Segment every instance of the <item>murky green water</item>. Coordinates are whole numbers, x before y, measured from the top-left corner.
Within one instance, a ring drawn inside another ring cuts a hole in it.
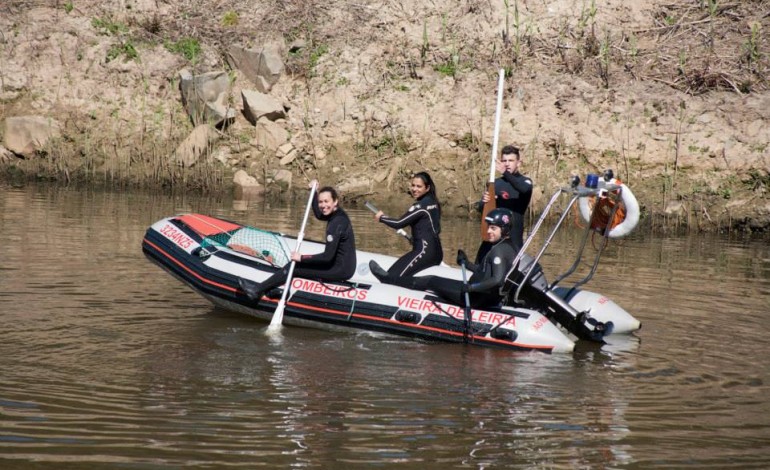
[[[609,249],[590,288],[610,296],[645,324],[634,337],[618,338],[600,349],[583,346],[569,356],[509,352],[286,327],[280,342],[264,335],[265,323],[218,310],[144,258],[139,247],[145,230],[154,220],[176,213],[194,211],[296,234],[302,211],[256,204],[246,209],[233,201],[30,187],[17,190],[0,185],[0,226],[4,235],[0,279],[0,469],[300,467],[325,468],[770,468],[770,416],[767,314],[770,309],[770,248],[766,242],[710,236],[671,238],[637,235]],[[397,254],[407,249],[406,243],[374,223],[368,210],[350,210],[360,248]],[[448,262],[459,245],[467,249],[476,245],[478,226],[470,221],[445,219],[443,239]],[[543,261],[554,272],[565,262],[557,249]],[[571,246],[578,242],[574,232],[556,238],[555,245]],[[321,238],[324,224],[313,221],[307,237]]]

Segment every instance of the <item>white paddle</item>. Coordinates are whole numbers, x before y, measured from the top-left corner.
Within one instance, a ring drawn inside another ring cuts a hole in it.
[[[411,243],[413,241],[411,236],[404,230],[403,229],[399,229],[395,231],[397,232],[396,233],[404,238]],[[371,203],[367,201],[366,200],[365,205],[366,207],[375,214],[379,212],[379,209],[376,207]]]
[[[490,195],[490,200],[484,204],[481,217],[481,239],[485,240],[486,236],[487,226],[485,219],[486,214],[496,208],[494,184],[495,180],[495,173],[497,157],[501,115],[502,107],[505,70],[500,68],[499,74],[497,99],[496,106],[495,121],[490,168],[490,174],[486,190]]]
[[[289,269],[286,282],[280,300],[271,320],[270,324],[268,328],[268,332],[273,332],[279,330],[282,324],[283,315],[289,291],[296,262],[292,259]],[[311,187],[309,198],[306,207],[300,231],[297,237],[297,243],[294,251],[299,252],[305,233],[305,228],[308,220],[309,212],[313,202],[313,198],[315,194],[317,183],[314,181]]]

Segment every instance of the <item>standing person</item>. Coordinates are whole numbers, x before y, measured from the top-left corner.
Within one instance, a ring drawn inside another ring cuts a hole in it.
[[[496,207],[508,209],[513,213],[513,219],[510,238],[517,252],[523,247],[524,217],[529,205],[532,195],[533,183],[530,178],[520,173],[521,159],[519,149],[512,145],[507,145],[502,148],[500,161],[496,162],[496,168],[502,175],[494,181],[495,191]],[[481,207],[493,197],[485,190],[481,203]],[[483,244],[479,249],[477,261],[483,256],[485,250],[490,247]]]
[[[410,226],[412,234],[412,250],[399,258],[388,270],[389,277],[396,278],[413,274],[431,266],[440,264],[443,259],[443,251],[439,236],[441,230],[440,226],[441,208],[436,196],[435,186],[428,172],[419,172],[412,177],[410,184],[410,192],[415,201],[400,218],[395,219],[384,215],[383,211],[378,211],[373,218],[378,221],[394,229],[399,229]],[[370,263],[370,269],[372,263],[377,264],[373,259]]]
[[[295,251],[291,255],[291,260],[297,262],[293,274],[298,277],[320,280],[337,281],[347,280],[354,274],[356,266],[356,251],[354,234],[350,220],[346,213],[339,205],[339,199],[337,191],[331,187],[327,186],[320,189],[313,198],[312,208],[316,218],[327,222],[324,252],[318,254],[302,255]],[[241,288],[251,300],[258,300],[273,288],[283,285],[287,280],[290,263],[261,283],[239,278],[239,284]],[[312,188],[315,180],[309,184]]]
[[[401,286],[417,290],[431,290],[452,304],[465,305],[464,294],[469,293],[470,306],[474,308],[494,307],[500,304],[503,299],[500,290],[516,256],[516,252],[510,237],[513,215],[509,209],[497,208],[486,214],[485,220],[488,224],[487,231],[487,238],[484,243],[488,243],[490,248],[478,264],[469,263],[464,252],[459,249],[457,260],[458,264],[465,264],[468,270],[473,272],[467,284],[462,281],[435,276],[408,277],[397,279],[396,283]],[[380,278],[388,274],[377,265],[372,271],[375,276]]]

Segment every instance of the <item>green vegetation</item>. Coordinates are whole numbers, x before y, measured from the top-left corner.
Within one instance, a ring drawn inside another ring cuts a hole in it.
[[[425,21],[423,24],[422,43],[420,48],[421,66],[424,66],[427,56],[429,49],[430,44],[429,44],[427,28],[427,24]]]
[[[314,74],[314,70],[316,67],[321,57],[327,53],[328,53],[328,46],[325,44],[319,44],[312,50],[309,56],[308,67],[312,74]]]
[[[74,7],[74,5],[72,1],[69,1],[64,4],[64,9],[67,14],[71,13],[73,11]]]
[[[711,17],[716,16],[716,15],[719,11],[719,1],[717,0],[701,0],[701,5],[705,7]]]
[[[139,56],[137,51],[130,39],[124,42],[122,40],[120,43],[112,45],[107,51],[106,62],[109,62],[119,57],[124,56],[124,61],[133,60],[138,60]]]
[[[591,0],[591,4],[587,7],[586,6],[585,0],[583,4],[578,22],[578,29],[580,36],[584,36],[586,28],[590,25],[592,30],[595,25],[597,12],[596,2],[595,0]]]
[[[239,25],[239,16],[237,12],[231,10],[224,13],[221,20],[222,25],[226,27],[231,27]]]
[[[753,22],[751,25],[751,30],[749,39],[744,43],[745,59],[750,70],[758,73],[757,66],[760,61],[760,50],[759,48],[762,41],[761,32],[761,25],[757,22]]]
[[[202,49],[199,40],[196,38],[185,37],[175,42],[167,42],[164,44],[167,50],[171,52],[180,54],[189,61],[195,63],[198,59],[202,52]]]
[[[98,18],[93,18],[91,22],[92,26],[98,30],[100,30],[101,34],[112,35],[116,35],[128,32],[128,27],[124,24],[120,22],[116,22],[109,18],[100,18],[96,17]]]
[[[443,63],[438,64],[434,66],[434,70],[445,76],[455,77],[457,72],[457,65],[455,61],[450,58]]]

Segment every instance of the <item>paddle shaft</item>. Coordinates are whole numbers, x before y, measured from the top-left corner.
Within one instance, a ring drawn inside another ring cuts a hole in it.
[[[465,318],[464,325],[464,332],[463,337],[465,342],[469,341],[468,340],[468,334],[470,333],[471,340],[473,339],[473,335],[471,330],[472,318],[472,314],[471,310],[469,294],[467,290],[468,283],[467,280],[466,266],[465,262],[461,262],[461,267],[463,282],[464,287],[465,285],[464,301],[465,299],[464,318]]]
[[[499,73],[497,99],[496,106],[495,120],[489,177],[486,191],[490,194],[490,201],[485,203],[482,211],[481,224],[481,236],[482,240],[486,239],[487,225],[485,217],[488,212],[496,208],[494,187],[495,173],[495,166],[498,150],[499,135],[501,115],[505,71],[501,68]]]
[[[282,323],[283,315],[291,283],[296,262],[293,259],[290,264],[286,282],[282,294],[281,298],[271,320],[269,329],[279,327]],[[317,184],[314,182],[311,188],[299,234],[298,234],[296,246],[294,251],[299,252],[305,234],[305,230],[316,189]]]
[[[396,233],[400,235],[410,242],[410,243],[413,241],[411,236],[405,231],[402,229],[398,229],[397,228]],[[379,209],[370,202],[366,201],[365,204],[366,207],[375,214],[379,212]]]

